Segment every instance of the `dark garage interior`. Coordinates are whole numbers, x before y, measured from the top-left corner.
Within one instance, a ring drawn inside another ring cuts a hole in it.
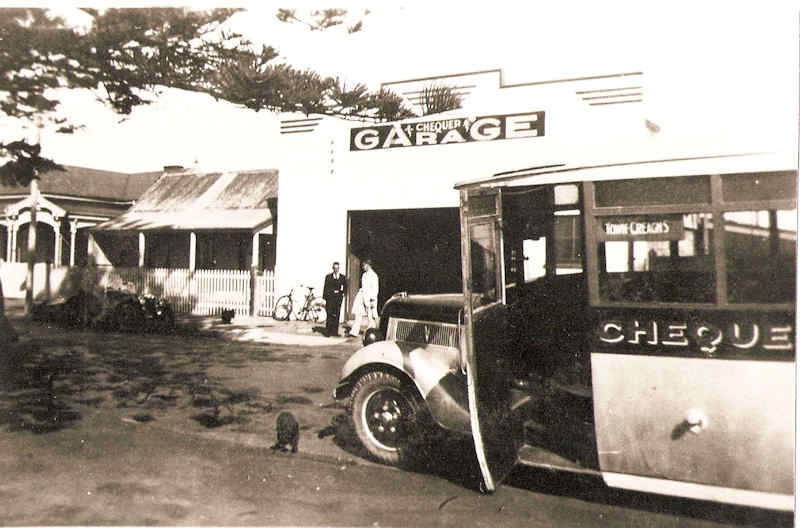
[[[358,289],[361,275],[360,264],[364,259],[371,259],[380,283],[379,307],[394,293],[404,291],[410,293],[452,293],[461,291],[460,221],[458,207],[448,208],[437,208],[367,211],[350,211],[348,215],[348,260],[346,270],[348,277],[348,308]]]

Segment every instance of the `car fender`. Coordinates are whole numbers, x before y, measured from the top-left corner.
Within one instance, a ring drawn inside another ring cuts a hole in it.
[[[433,418],[444,428],[469,434],[470,430],[466,378],[459,370],[459,351],[455,348],[432,345],[423,345],[393,341],[379,341],[366,346],[355,352],[347,361],[342,370],[342,381],[334,394],[336,398],[342,384],[350,385],[352,375],[365,367],[387,365],[405,373],[425,400]]]

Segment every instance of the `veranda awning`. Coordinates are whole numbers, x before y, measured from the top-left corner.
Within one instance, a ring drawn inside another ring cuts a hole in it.
[[[210,230],[257,230],[272,224],[273,220],[271,211],[267,209],[211,210],[205,209],[201,211],[162,212],[141,212],[131,211],[120,216],[102,223],[94,227],[92,231],[157,231],[176,230],[187,231]]]

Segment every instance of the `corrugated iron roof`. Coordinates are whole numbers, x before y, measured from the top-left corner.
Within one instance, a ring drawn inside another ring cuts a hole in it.
[[[273,220],[270,201],[277,199],[278,191],[278,170],[261,170],[257,171],[241,171],[224,173],[166,172],[147,190],[127,213],[96,226],[95,230],[119,231],[235,229],[252,229],[268,225]]]
[[[215,183],[222,173],[201,174],[187,173],[175,174],[171,173],[165,173],[149,188],[139,198],[131,211],[178,211],[187,209],[205,193]]]
[[[150,172],[130,174],[64,165],[65,171],[51,171],[41,175],[39,187],[41,193],[68,196],[103,199],[114,201],[134,201],[161,176],[161,172]],[[0,196],[26,194],[28,188],[24,187],[0,185]]]
[[[215,172],[211,173],[184,172],[164,173],[137,201],[131,211],[141,212],[146,211],[196,211],[199,207],[203,209],[268,209],[268,200],[277,198],[278,184],[278,170],[263,170],[261,171],[240,171],[228,173]]]

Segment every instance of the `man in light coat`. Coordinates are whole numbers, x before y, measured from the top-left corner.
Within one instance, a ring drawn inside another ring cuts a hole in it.
[[[350,336],[358,336],[361,328],[363,317],[366,315],[368,322],[368,328],[374,328],[378,326],[378,321],[377,304],[379,288],[379,278],[372,268],[371,261],[365,260],[362,264],[363,273],[361,277],[361,287],[354,301],[353,312],[355,319],[350,331]]]

